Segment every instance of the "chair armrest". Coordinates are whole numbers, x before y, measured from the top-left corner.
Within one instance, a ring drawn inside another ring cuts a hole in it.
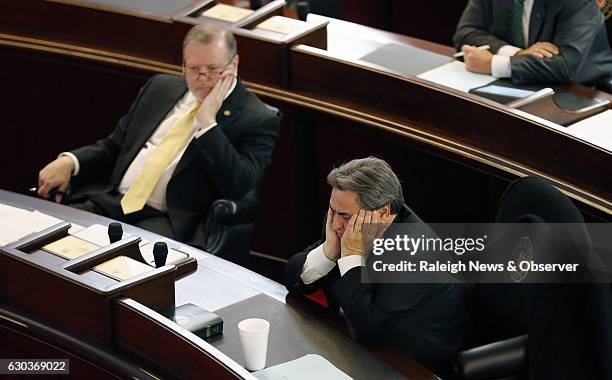
[[[254,222],[261,208],[261,204],[255,195],[254,191],[250,191],[244,198],[239,201],[235,201],[224,199],[219,199],[213,202],[209,210],[204,229],[204,247],[207,252],[216,255],[224,244],[226,237],[227,227],[236,225],[247,224]]]
[[[460,352],[457,359],[455,369],[460,378],[472,380],[489,379],[498,379],[520,374],[525,370],[526,362],[526,350],[528,334],[517,337],[477,347]]]

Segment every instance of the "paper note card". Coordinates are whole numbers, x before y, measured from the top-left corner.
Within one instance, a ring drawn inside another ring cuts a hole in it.
[[[52,243],[43,246],[43,249],[67,259],[73,259],[84,255],[94,251],[100,247],[87,241],[69,235]]]
[[[188,254],[175,250],[169,247],[168,250],[168,255],[166,259],[166,264],[176,264],[181,261],[186,259],[190,256]],[[144,260],[151,265],[155,266],[155,262],[154,258],[153,251],[154,244],[148,244],[140,247],[141,254]]]
[[[119,256],[94,267],[93,269],[101,273],[117,280],[125,280],[150,271],[154,270],[154,268],[126,256]]]
[[[281,16],[273,16],[268,19],[255,26],[259,28],[287,35],[303,30],[308,23],[298,20]]]
[[[314,379],[337,380],[348,380],[353,379],[347,375],[321,356],[316,354],[308,354],[297,359],[252,373],[257,378],[261,380],[309,380]]]
[[[474,73],[466,70],[464,62],[454,61],[430,70],[418,75],[419,78],[462,91],[467,92],[474,88],[484,86],[498,79],[490,75]]]
[[[218,4],[203,12],[202,16],[218,19],[230,22],[236,22],[244,18],[253,13],[253,10],[236,7],[223,4]]]
[[[574,135],[587,141],[593,144],[601,147],[609,151],[612,151],[612,110],[607,110],[605,111],[573,124],[568,127],[569,131],[573,132]]]

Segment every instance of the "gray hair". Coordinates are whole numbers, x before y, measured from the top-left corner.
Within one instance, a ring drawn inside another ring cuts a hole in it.
[[[233,33],[221,25],[210,23],[200,24],[193,26],[186,35],[183,41],[183,51],[187,44],[192,43],[210,44],[220,38],[224,39],[227,48],[228,56],[231,60],[237,53],[237,45]]]
[[[391,213],[397,213],[403,204],[404,200],[400,181],[386,161],[375,157],[366,157],[368,158],[356,159],[351,161],[333,169],[327,176],[327,182],[334,188],[345,191],[352,191],[356,193],[358,202],[361,207],[367,210],[375,210],[389,204],[391,209]]]

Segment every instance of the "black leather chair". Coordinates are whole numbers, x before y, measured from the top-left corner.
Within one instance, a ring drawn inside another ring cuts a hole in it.
[[[600,3],[600,7],[605,20],[608,38],[611,49],[612,49],[612,0],[605,0]],[[608,93],[612,94],[612,74],[607,80],[603,80],[596,85],[597,89]]]
[[[256,195],[256,191],[252,190],[244,198],[239,201],[235,201],[224,199],[216,200],[211,206],[205,226],[205,250],[209,253],[223,258],[243,266],[247,266],[252,237],[253,227],[253,223],[259,213],[262,205]]]
[[[259,187],[249,192],[240,200],[217,199],[210,207],[204,229],[204,250],[211,254],[218,256],[243,266],[247,267],[249,263],[249,256],[252,240],[253,224],[261,209],[261,203],[258,198]],[[280,110],[269,105],[265,105],[281,118],[282,114]]]
[[[456,377],[463,379],[529,379],[612,378],[612,296],[608,283],[483,283],[467,286],[468,303],[473,302],[471,309],[475,332],[471,348],[460,353],[456,362]],[[503,195],[496,219],[497,223],[520,223],[500,226],[493,233],[492,249],[505,249],[509,259],[518,248],[525,249],[525,237],[530,240],[529,256],[538,263],[568,260],[568,254],[573,262],[598,262],[589,249],[590,237],[581,214],[569,199],[545,180],[535,177],[527,177],[513,182]],[[585,278],[571,277],[569,282],[582,282]],[[557,244],[559,234],[563,239],[563,245]],[[585,271],[577,275],[589,276],[591,272]],[[571,223],[572,228],[560,223]],[[521,228],[530,223],[527,229]],[[548,239],[552,235],[556,239]]]

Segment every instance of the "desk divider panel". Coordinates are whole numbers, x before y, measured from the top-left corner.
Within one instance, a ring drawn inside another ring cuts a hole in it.
[[[190,273],[198,267],[195,258],[189,258],[176,265],[167,265],[121,280],[108,278],[105,282],[96,281],[95,277],[81,275],[84,273],[99,272],[96,266],[115,258],[123,256],[148,266],[140,254],[138,243],[142,240],[138,237],[129,237],[74,259],[67,260],[58,265],[57,257],[53,253],[43,250],[43,246],[67,236],[70,223],[63,222],[39,232],[28,236],[15,243],[3,247],[0,253],[0,301],[24,309],[49,321],[57,327],[86,336],[106,344],[112,341],[113,331],[112,320],[113,300],[122,297],[129,297],[156,311],[163,311],[175,306],[175,278],[179,275]]]

